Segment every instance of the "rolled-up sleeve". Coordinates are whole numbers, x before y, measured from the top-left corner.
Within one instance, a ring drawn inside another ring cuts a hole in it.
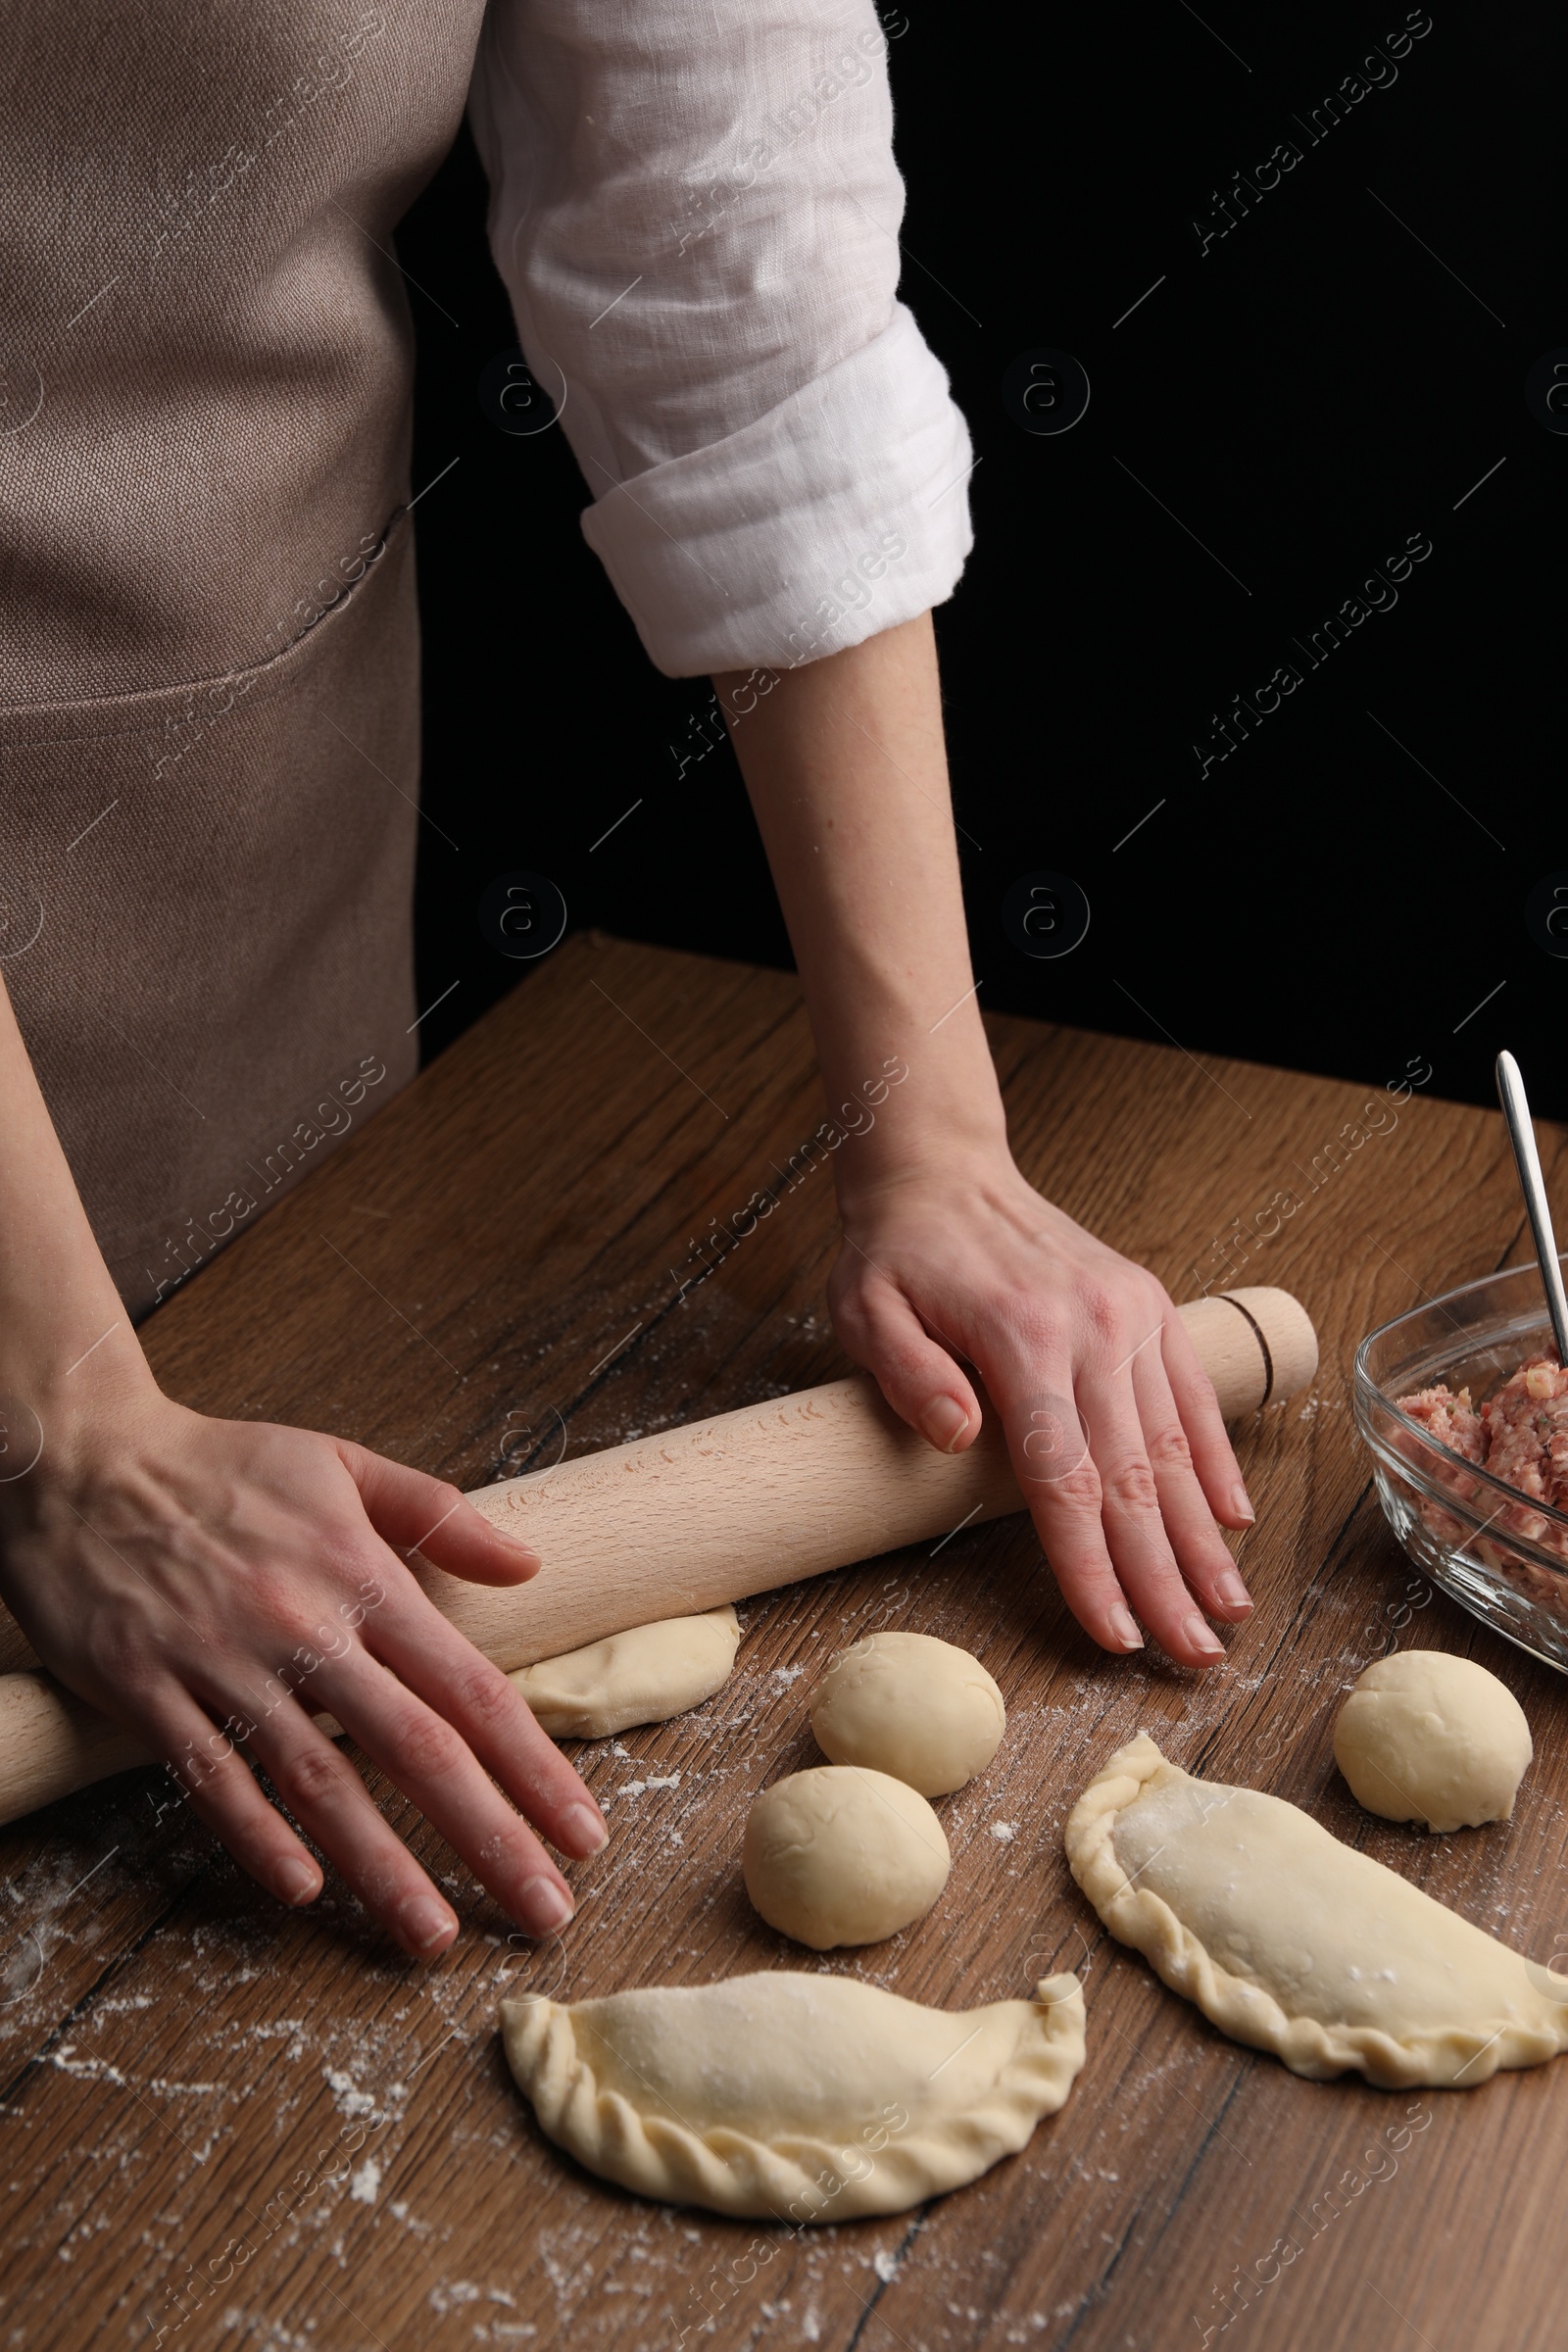
[[[869,0],[491,0],[476,63],[469,117],[491,185],[489,236],[530,369],[563,407],[561,419],[594,497],[582,524],[657,666],[672,675],[816,660],[913,616],[952,594],[971,543],[967,492],[971,445],[943,371],[898,295],[903,184],[894,164],[885,41]]]

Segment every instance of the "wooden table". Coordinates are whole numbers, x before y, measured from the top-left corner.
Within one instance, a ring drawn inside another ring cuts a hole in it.
[[[1386,1315],[1526,1250],[1500,1119],[1415,1095],[1384,1133],[1312,1163],[1376,1092],[1002,1018],[991,1023],[1022,1166],[1051,1197],[1187,1296],[1215,1237],[1293,1187],[1304,1205],[1231,1277],[1295,1287],[1319,1322],[1324,1368],[1310,1396],[1268,1408],[1237,1434],[1259,1523],[1241,1547],[1258,1610],[1208,1675],[1109,1660],[1066,1616],[1026,1523],[1006,1520],[750,1603],[733,1681],[698,1713],[576,1752],[612,1827],[607,1854],[574,1871],[581,1908],[560,1944],[526,1946],[395,1789],[371,1773],[376,1799],[443,1883],[465,1925],[435,1968],[406,1966],[334,1883],[308,1916],[279,1911],[145,1772],[126,1775],[6,1831],[3,2342],[19,2346],[535,2347],[802,2346],[942,2352],[986,2344],[1095,2352],[1215,2342],[1228,2314],[1259,2345],[1525,2352],[1561,2336],[1554,2259],[1568,2070],[1548,2068],[1420,2098],[1304,2081],[1223,2038],[1102,1931],[1069,1879],[1059,1846],[1064,1812],[1103,1757],[1143,1726],[1190,1770],[1268,1787],[1538,1958],[1568,1947],[1566,1686],[1438,1597],[1409,1616],[1411,1574],[1381,1524],[1346,1386],[1354,1340]],[[329,1428],[471,1486],[504,1474],[538,1446],[582,1450],[830,1377],[843,1368],[822,1302],[835,1235],[829,1174],[818,1169],[678,1304],[691,1245],[770,1182],[822,1114],[799,990],[789,977],[578,937],[156,1315],[145,1338],[164,1384],[197,1408]],[[542,2141],[502,2062],[496,2001],[507,1984],[573,1994],[811,1962],[749,1911],[737,1868],[744,1810],[762,1779],[810,1759],[806,1693],[831,1648],[878,1625],[915,1625],[975,1649],[1005,1690],[1009,1727],[993,1768],[942,1807],[956,1860],[943,1903],[903,1938],[822,1963],[944,2006],[1021,1994],[1046,1968],[1078,1967],[1088,2000],[1089,2061],[1065,2111],[976,2185],[904,2216],[792,2235],[641,2203],[581,2174]],[[1347,1682],[1396,1640],[1462,1648],[1503,1677],[1530,1712],[1539,1753],[1512,1824],[1432,1839],[1362,1815],[1333,1772],[1330,1726]]]

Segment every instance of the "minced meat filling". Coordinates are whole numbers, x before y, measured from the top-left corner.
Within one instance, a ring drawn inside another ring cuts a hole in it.
[[[1487,1443],[1482,1464],[1494,1476],[1531,1497],[1560,1509],[1568,1508],[1568,1373],[1551,1358],[1538,1357],[1521,1367],[1482,1409]]]
[[[1539,1355],[1522,1364],[1477,1413],[1466,1388],[1455,1394],[1442,1383],[1397,1399],[1399,1408],[1449,1448],[1532,1499],[1568,1511],[1568,1374],[1552,1356]]]
[[[1430,1432],[1433,1437],[1473,1463],[1484,1464],[1485,1455],[1482,1418],[1473,1408],[1468,1388],[1461,1389],[1456,1396],[1443,1383],[1396,1399],[1399,1409]]]

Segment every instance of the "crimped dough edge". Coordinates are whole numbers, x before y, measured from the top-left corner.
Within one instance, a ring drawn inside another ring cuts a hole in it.
[[[1115,1819],[1163,1769],[1176,1772],[1149,1735],[1140,1735],[1111,1757],[1086,1788],[1068,1818],[1063,1839],[1072,1876],[1115,1937],[1142,1952],[1164,1983],[1187,1998],[1229,2036],[1277,2055],[1290,2070],[1309,2080],[1326,2080],[1354,2069],[1379,2087],[1472,2087],[1500,2070],[1531,2067],[1552,2058],[1565,2043],[1549,2029],[1504,2025],[1491,2034],[1471,2029],[1423,2030],[1401,2039],[1366,2027],[1325,2026],[1315,2019],[1290,2016],[1269,1993],[1220,1968],[1161,1896],[1147,1888],[1133,1889],[1114,1852]]]
[[[881,2150],[793,2134],[769,2142],[721,2127],[700,2132],[661,2116],[643,2117],[620,2092],[599,2089],[592,2066],[578,2054],[570,2007],[540,1998],[500,2003],[508,2063],[546,2135],[594,2172],[640,2195],[780,2223],[834,2222],[896,2212],[974,2180],[1001,2158],[1023,2149],[1040,2118],[1062,2107],[1086,2056],[1084,2000],[1075,1977],[1041,1979],[1015,2046],[981,2103],[962,2114],[910,2119],[909,2130],[889,2136]],[[848,2170],[852,2161],[869,2166],[858,2179]]]

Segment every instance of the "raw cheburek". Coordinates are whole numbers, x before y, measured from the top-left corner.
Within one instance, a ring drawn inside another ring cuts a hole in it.
[[[1539,2066],[1568,2046],[1568,1981],[1506,1946],[1364,1853],[1344,1844],[1298,1807],[1263,1792],[1190,1778],[1143,1735],[1111,1756],[1077,1801],[1063,1837],[1072,1874],[1112,1935],[1144,1953],[1158,1975],[1232,2037],[1272,2052],[1297,2074],[1320,2080],[1354,2069],[1384,2087],[1423,2084],[1471,2089],[1498,2069]]]
[[[861,2215],[897,2212],[967,2182],[1026,2143],[1039,2120],[1060,2108],[1085,2061],[1084,1996],[1072,1976],[1041,1980],[1034,1996],[954,2013],[928,2008],[849,1976],[779,1971],[748,1974],[705,1985],[641,1987],[566,2005],[532,1996],[501,2002],[506,2057],[544,2132],[593,2172],[645,2196],[783,2222],[836,2223]]]

